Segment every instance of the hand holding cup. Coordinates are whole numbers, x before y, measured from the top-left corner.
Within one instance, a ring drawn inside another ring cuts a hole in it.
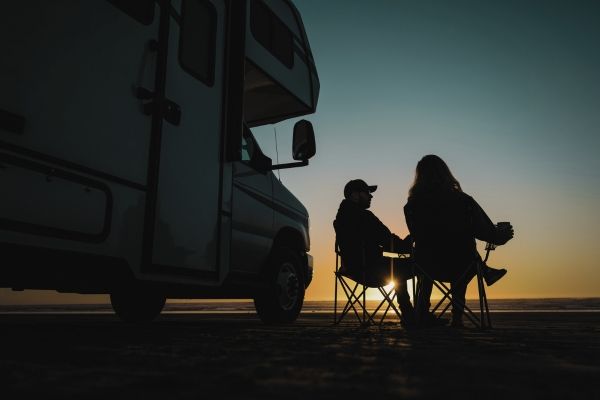
[[[498,222],[496,225],[496,230],[498,238],[498,243],[496,243],[500,245],[504,244],[514,237],[514,230],[512,224],[509,222]]]

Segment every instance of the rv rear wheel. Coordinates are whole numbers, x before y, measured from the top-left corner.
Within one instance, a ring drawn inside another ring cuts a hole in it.
[[[153,290],[135,285],[112,292],[110,298],[113,309],[117,315],[125,322],[136,323],[149,322],[156,318],[161,312],[164,306],[166,299],[164,295]]]
[[[255,297],[254,301],[257,312],[262,321],[266,323],[289,323],[296,320],[302,307],[305,293],[304,279],[301,269],[301,263],[298,256],[290,249],[284,248],[276,251],[273,256],[267,273],[268,287],[264,292],[260,293]]]

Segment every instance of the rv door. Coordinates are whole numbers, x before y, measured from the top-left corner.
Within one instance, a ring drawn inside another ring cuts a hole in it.
[[[171,5],[168,35],[168,53],[166,69],[165,99],[161,134],[152,255],[152,267],[168,272],[189,271],[213,273],[217,271],[220,175],[220,146],[222,126],[223,65],[225,41],[225,0],[172,0]]]

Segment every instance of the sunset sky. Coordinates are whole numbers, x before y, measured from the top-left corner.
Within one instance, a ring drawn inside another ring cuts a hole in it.
[[[508,275],[488,291],[489,298],[534,297],[583,297],[600,296],[600,88],[600,1],[505,0],[501,1],[459,0],[371,0],[294,0],[304,21],[320,77],[321,93],[317,114],[306,117],[314,124],[317,141],[317,154],[308,167],[280,171],[282,181],[310,210],[312,253],[315,260],[315,277],[307,293],[307,301],[333,298],[334,236],[332,225],[346,181],[357,177],[379,186],[370,209],[393,231],[402,236],[408,234],[402,211],[418,160],[427,153],[443,157],[465,191],[474,197],[494,221],[512,221],[516,238],[493,253],[489,265],[508,268]],[[292,121],[277,124],[279,162],[290,161]],[[276,160],[273,126],[253,130],[266,153]],[[15,297],[2,290],[0,302],[14,301]],[[475,295],[474,283],[468,293]]]

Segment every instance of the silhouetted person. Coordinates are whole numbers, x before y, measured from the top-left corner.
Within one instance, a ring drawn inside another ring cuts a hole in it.
[[[398,253],[407,253],[411,251],[412,244],[409,238],[403,240],[393,233],[368,209],[371,203],[372,194],[378,186],[370,186],[361,179],[350,180],[344,187],[344,199],[340,205],[334,223],[338,245],[340,249],[342,260],[342,266],[341,273],[360,283],[370,286],[380,286],[387,285],[390,273],[390,259],[383,256],[383,251],[392,251]],[[414,325],[414,312],[407,289],[406,280],[411,277],[408,268],[403,271],[397,262],[394,262],[394,277],[398,278],[397,296],[403,319],[402,323],[408,327]]]
[[[513,237],[513,225],[505,224],[501,227],[497,227],[473,198],[463,192],[458,181],[454,177],[445,162],[437,155],[427,155],[417,163],[414,183],[410,189],[408,201],[404,208],[407,225],[415,244],[415,256],[418,263],[433,279],[451,282],[451,289],[454,298],[464,303],[467,285],[476,273],[473,261],[480,258],[476,248],[475,238],[498,245],[504,244]],[[433,283],[425,281],[422,294],[418,302],[420,308],[416,311],[423,314],[429,310],[429,299]],[[495,269],[484,266],[484,278],[489,287],[507,273],[505,269]],[[452,326],[462,327],[463,307],[452,306]],[[469,266],[473,266],[459,284],[452,282],[458,279]]]

